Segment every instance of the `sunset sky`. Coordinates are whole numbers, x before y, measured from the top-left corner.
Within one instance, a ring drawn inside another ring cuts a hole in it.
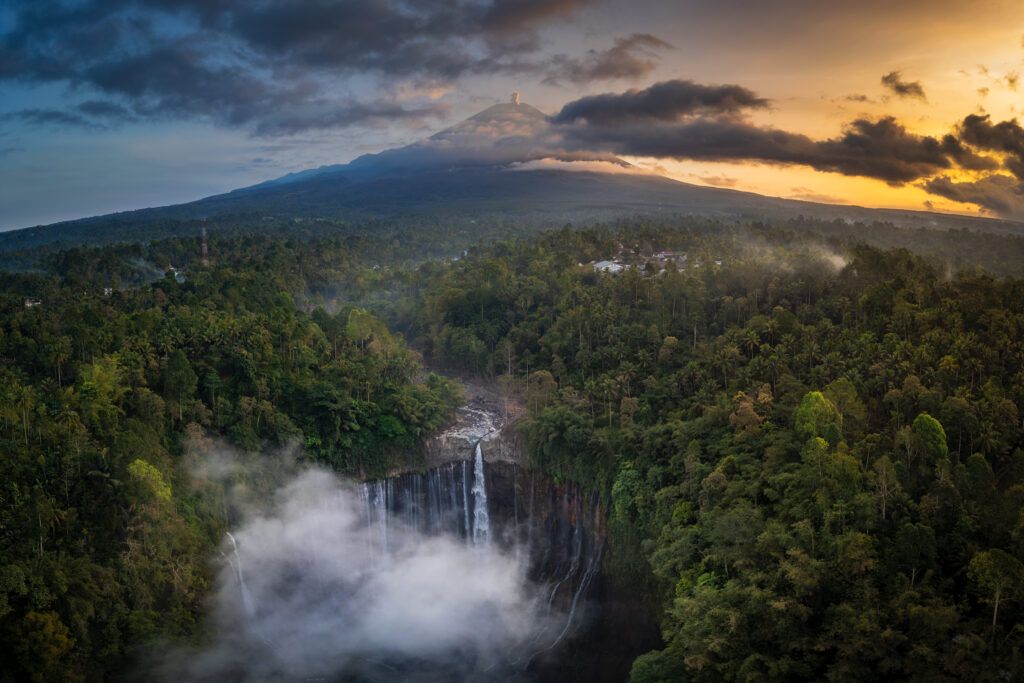
[[[380,0],[286,2],[243,0],[0,0],[0,230],[120,210],[181,202],[414,141],[502,100],[513,90],[558,121],[573,148],[609,152],[681,181],[816,201],[1024,218],[1024,130],[1016,123],[1024,93],[1024,3],[1007,1],[807,2],[670,1],[594,2],[559,0],[385,2]],[[601,113],[570,117],[571,107],[604,92]],[[608,107],[624,115],[604,123]]]

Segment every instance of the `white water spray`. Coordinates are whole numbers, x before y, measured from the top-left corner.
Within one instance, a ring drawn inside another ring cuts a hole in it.
[[[240,557],[239,556],[237,543],[235,537],[229,532],[225,532],[232,545],[234,561],[229,560],[229,564],[234,568],[238,582],[244,610],[245,610],[246,616],[251,617],[255,614],[255,604],[249,589],[245,581]]]
[[[474,498],[473,544],[483,546],[489,544],[489,517],[487,507],[487,496],[481,442],[477,442],[475,450],[474,479],[472,491]]]

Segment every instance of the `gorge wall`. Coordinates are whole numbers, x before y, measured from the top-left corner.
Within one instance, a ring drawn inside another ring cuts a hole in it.
[[[626,679],[633,657],[659,644],[657,627],[645,606],[615,588],[602,569],[609,553],[613,552],[606,524],[606,510],[601,495],[570,482],[559,482],[529,467],[525,440],[515,424],[506,424],[500,413],[481,405],[462,407],[453,426],[426,443],[418,469],[392,472],[388,478],[363,482],[362,491],[371,544],[386,544],[387,524],[397,522],[427,534],[450,534],[470,544],[492,543],[522,558],[528,578],[542,588],[547,612],[554,619],[537,638],[538,646],[522,661],[522,670],[529,680],[621,681]]]

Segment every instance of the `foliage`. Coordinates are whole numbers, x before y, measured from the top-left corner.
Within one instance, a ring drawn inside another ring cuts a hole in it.
[[[609,568],[654,605],[665,643],[634,662],[633,680],[985,680],[1022,678],[1024,506],[1024,282],[983,272],[1020,273],[1021,238],[800,220],[774,226],[702,220],[644,220],[469,247],[477,238],[511,233],[516,226],[487,224],[478,233],[452,224],[399,233],[310,228],[297,239],[244,234],[211,234],[214,267],[200,268],[195,237],[43,254],[40,272],[1,276],[0,333],[0,632],[13,653],[0,663],[0,680],[102,679],[122,674],[147,643],[202,638],[201,612],[212,581],[206,560],[228,525],[221,504],[195,488],[181,465],[186,435],[216,435],[248,450],[299,443],[305,456],[359,477],[384,472],[445,422],[460,398],[453,382],[423,371],[398,330],[437,367],[479,374],[522,396],[530,414],[523,424],[533,465],[558,479],[575,480],[605,493],[612,537]],[[590,262],[615,257],[628,266],[619,274],[596,272]],[[659,265],[652,255],[665,248],[687,257]],[[163,272],[169,262],[185,268],[185,281]]]
[[[305,456],[354,475],[378,473],[408,456],[423,437],[443,426],[460,399],[456,386],[437,375],[422,377],[417,356],[369,312],[343,310],[331,315],[321,308],[303,312],[289,294],[289,268],[263,260],[192,271],[185,282],[169,277],[103,294],[103,276],[92,272],[6,277],[0,300],[0,588],[0,637],[11,655],[0,658],[0,680],[103,680],[123,674],[148,644],[198,638],[212,579],[209,559],[228,525],[226,507],[197,486],[181,462],[187,434],[219,437],[247,450],[302,442]],[[26,296],[40,300],[39,306],[24,306]]]
[[[852,245],[828,264],[813,240],[767,235],[754,243],[692,231],[635,226],[617,233],[564,231],[476,250],[444,271],[426,271],[408,288],[418,299],[397,322],[435,362],[503,376],[500,383],[524,394],[532,410],[526,426],[535,466],[601,488],[609,498],[615,569],[629,565],[636,592],[654,589],[665,645],[635,661],[633,680],[1009,680],[1024,677],[1020,561],[1024,553],[1024,435],[1019,411],[1024,395],[1024,282],[968,271],[953,275],[910,253]],[[651,266],[652,255],[663,248],[688,255],[685,265]],[[584,263],[615,257],[628,266],[621,274],[603,273]],[[536,377],[546,370],[557,384],[538,397]],[[621,560],[623,555],[646,559],[646,569]]]

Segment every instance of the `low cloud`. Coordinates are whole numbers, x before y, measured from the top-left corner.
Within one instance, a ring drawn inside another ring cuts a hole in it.
[[[552,119],[555,124],[568,124],[582,121],[592,125],[622,125],[647,122],[670,122],[697,115],[738,114],[747,110],[768,108],[769,100],[759,97],[749,89],[736,85],[706,85],[687,80],[673,80],[658,83],[642,90],[630,90],[620,94],[610,93],[584,97],[566,104]]]
[[[729,177],[725,175],[709,176],[711,175],[699,175],[693,174],[694,177],[706,184],[716,187],[731,188],[736,187],[739,181],[737,178]]]
[[[817,203],[834,204],[844,204],[849,203],[842,199],[828,194],[820,193],[805,187],[795,187],[791,189],[788,198]]]
[[[29,108],[6,113],[0,117],[4,120],[16,120],[38,125],[49,125],[66,126],[95,129],[102,129],[102,125],[74,112],[55,109],[39,108]]]
[[[903,98],[907,98],[918,99],[923,101],[927,99],[923,86],[919,81],[908,81],[904,80],[900,71],[893,71],[881,76],[881,84],[888,90],[897,96]]]
[[[555,85],[566,82],[578,85],[604,80],[625,79],[637,79],[647,75],[658,66],[660,51],[674,49],[670,44],[650,34],[635,33],[627,37],[617,39],[613,47],[603,50],[591,50],[582,58],[575,58],[564,55],[556,55],[550,62],[544,83]]]
[[[637,175],[652,175],[651,171],[631,165],[620,160],[595,160],[591,159],[579,160],[552,158],[545,158],[528,161],[511,163],[507,169],[511,171],[553,170],[606,173],[619,173]]]
[[[18,4],[10,14],[7,33],[0,35],[0,79],[31,84],[65,84],[74,94],[85,93],[89,99],[78,112],[73,104],[63,120],[49,113],[42,122],[84,126],[83,121],[206,119],[225,126],[248,128],[264,135],[290,135],[307,129],[338,128],[437,115],[440,111],[387,96],[356,98],[336,94],[349,92],[352,78],[378,79],[377,91],[417,83],[446,84],[466,75],[504,73],[541,74],[549,65],[534,56],[539,43],[538,32],[546,23],[563,19],[590,0],[484,0],[475,3],[309,0],[299,9],[284,0],[183,0],[174,4],[161,0],[51,0]],[[643,68],[639,62],[629,65],[628,58],[656,48],[655,39],[637,36],[620,40],[599,63],[581,62],[579,74]]]
[[[990,116],[973,114],[965,117],[959,126],[959,136],[962,141],[974,147],[988,151],[1005,153],[1004,166],[1018,178],[1024,179],[1024,128],[1015,120],[1009,120],[996,123],[992,123]]]
[[[1024,183],[1013,177],[1001,174],[993,174],[977,180],[958,182],[944,175],[927,181],[921,186],[928,192],[954,201],[976,205],[988,212],[1014,220],[1024,220]]]
[[[752,123],[747,114],[767,107],[770,101],[739,85],[714,86],[679,80],[659,83],[646,89],[589,96],[568,103],[550,119],[565,149],[630,156],[725,162],[755,162],[784,165],[801,165],[825,172],[878,179],[895,186],[945,175],[956,168],[972,172],[994,171],[1002,166],[1024,179],[1024,130],[1014,120],[993,124],[987,116],[970,115],[952,132],[941,137],[915,134],[893,116],[860,117],[847,122],[838,136],[819,140],[800,133]],[[794,192],[814,201],[835,201],[830,197]],[[1003,201],[998,208],[988,207],[1003,215],[1007,204]],[[914,89],[894,76],[889,81]],[[864,96],[848,96],[855,101],[865,101]]]
[[[160,656],[155,668],[168,680],[234,680],[257,681],[296,680],[475,680],[502,677],[522,668],[525,661],[559,634],[557,615],[549,615],[539,588],[528,582],[521,561],[493,546],[473,546],[453,537],[424,534],[389,519],[386,535],[368,524],[366,503],[358,486],[321,469],[297,467],[286,458],[275,458],[268,471],[253,470],[237,455],[194,441],[188,445],[196,485],[261,480],[287,482],[273,494],[256,496],[251,489],[231,492],[244,500],[242,518],[223,542],[215,596],[211,604],[212,642],[202,649],[173,650]]]
[[[876,178],[894,184],[909,182],[951,168],[953,164],[941,141],[932,137],[914,135],[890,116],[875,120],[859,119],[849,122],[841,136],[824,140],[814,140],[807,136],[775,128],[757,126],[745,121],[726,118],[698,118],[677,123],[618,123],[624,119],[616,114],[616,125],[577,125],[566,127],[565,136],[568,144],[591,149],[604,149],[615,154],[712,161],[759,161],[767,163],[803,165],[822,171]]]

